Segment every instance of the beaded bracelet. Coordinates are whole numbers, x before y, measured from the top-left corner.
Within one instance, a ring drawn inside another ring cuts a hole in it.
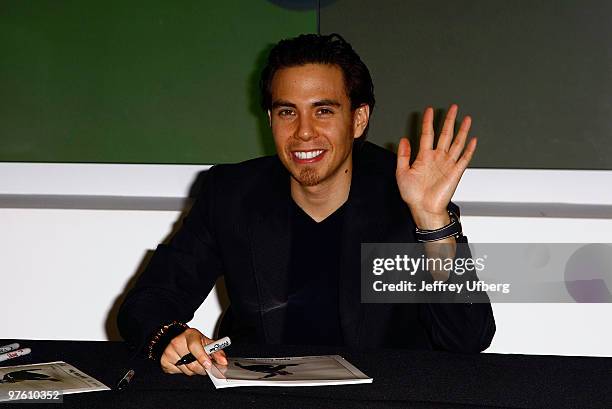
[[[172,339],[180,334],[190,327],[184,323],[178,321],[174,321],[169,324],[163,326],[152,336],[148,346],[148,358],[156,361],[160,359],[163,352]]]

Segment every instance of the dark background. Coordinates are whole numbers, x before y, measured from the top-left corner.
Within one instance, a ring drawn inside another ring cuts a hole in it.
[[[4,0],[0,7],[0,161],[53,162],[162,163],[210,164],[237,161],[275,152],[265,116],[258,107],[257,78],[267,51],[278,39],[304,32],[338,32],[350,41],[372,71],[376,88],[377,106],[371,121],[370,140],[393,150],[400,136],[407,135],[416,143],[423,108],[432,105],[440,118],[451,102],[460,104],[460,115],[473,115],[473,134],[479,137],[479,147],[471,166],[501,168],[612,169],[612,46],[612,3],[604,0],[521,1],[457,0],[423,1],[314,0],[134,2],[92,0],[87,2],[42,0],[36,1]]]
[[[427,105],[444,112],[452,102],[460,105],[460,115],[470,114],[473,118],[473,135],[478,136],[478,149],[470,166],[490,168],[612,169],[612,2],[603,0],[532,0],[419,0],[397,1],[340,0],[321,8],[320,24],[322,33],[339,32],[351,43],[369,67],[374,79],[377,102],[370,129],[370,140],[384,146],[396,144],[400,136],[408,135],[415,141],[422,112]]]

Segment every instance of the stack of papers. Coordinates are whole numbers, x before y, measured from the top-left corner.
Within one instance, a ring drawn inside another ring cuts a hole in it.
[[[291,357],[277,358],[228,358],[228,365],[224,366],[213,363],[212,367],[207,371],[215,387],[220,388],[247,386],[315,386],[372,383],[373,379],[367,376],[339,355]]]
[[[62,361],[16,366],[0,367],[0,402],[34,398],[52,400],[60,395],[105,390],[110,390],[107,386],[72,366]],[[60,394],[49,396],[49,391],[56,391]]]

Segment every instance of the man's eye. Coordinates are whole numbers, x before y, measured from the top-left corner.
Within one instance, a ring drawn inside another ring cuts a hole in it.
[[[328,115],[333,114],[333,111],[331,109],[327,108],[321,108],[318,110],[318,114],[321,115]]]
[[[278,115],[282,117],[285,116],[289,116],[293,115],[293,111],[288,109],[283,109],[278,111]]]

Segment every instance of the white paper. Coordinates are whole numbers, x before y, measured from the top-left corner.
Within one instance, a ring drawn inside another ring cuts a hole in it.
[[[368,377],[339,355],[328,355],[326,356],[288,357],[278,358],[240,358],[236,357],[228,358],[228,365],[224,366],[213,363],[211,369],[207,371],[216,388],[220,388],[244,386],[314,386],[371,383],[373,379]]]
[[[87,392],[103,390],[111,390],[106,385],[84,373],[71,365],[61,361],[54,362],[4,367],[0,367],[0,402],[11,400],[9,392],[14,391],[59,391],[63,394],[67,394]]]

